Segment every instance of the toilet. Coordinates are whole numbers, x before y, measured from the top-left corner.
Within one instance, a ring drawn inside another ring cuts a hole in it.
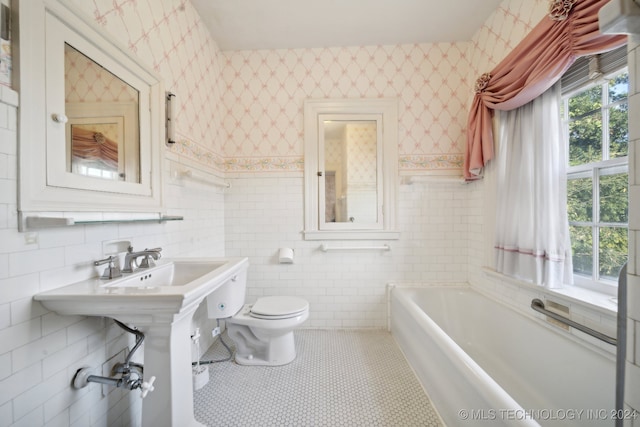
[[[307,301],[299,297],[283,296],[260,297],[254,304],[247,304],[237,313],[226,320],[228,335],[236,345],[236,352],[235,359],[238,364],[276,366],[290,363],[295,359],[296,355],[293,331],[309,317],[309,306]]]
[[[239,274],[233,277],[213,292],[207,298],[208,318],[225,319],[228,335],[234,342],[236,346],[235,360],[238,364],[245,365],[279,366],[292,362],[296,356],[293,330],[306,321],[309,315],[309,305],[307,301],[299,297],[287,296],[272,296],[262,297],[252,304],[244,304],[246,285],[246,269]]]

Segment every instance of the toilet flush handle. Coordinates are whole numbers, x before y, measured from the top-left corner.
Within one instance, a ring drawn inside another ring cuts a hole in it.
[[[231,281],[236,282],[238,278],[238,277],[237,275],[233,275],[231,279]]]

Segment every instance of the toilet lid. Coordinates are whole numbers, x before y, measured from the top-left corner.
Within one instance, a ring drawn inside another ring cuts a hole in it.
[[[274,296],[272,297],[263,297],[258,299],[251,309],[251,316],[262,318],[283,318],[292,317],[301,313],[308,309],[308,302],[302,298],[287,296]]]

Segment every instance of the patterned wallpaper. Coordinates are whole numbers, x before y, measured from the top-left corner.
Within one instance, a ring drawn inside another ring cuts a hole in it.
[[[65,101],[73,103],[98,102],[138,102],[138,92],[132,87],[125,83],[113,74],[83,54],[72,47],[66,45],[65,50],[65,81],[70,81],[75,83],[72,85],[65,83]]]
[[[504,0],[494,13],[487,19],[482,27],[476,33],[471,41],[470,52],[470,82],[474,83],[480,75],[493,69],[540,21],[548,11],[548,0]]]
[[[223,77],[226,86],[223,96],[223,104],[227,107],[223,122],[225,137],[224,155],[228,159],[235,159],[233,164],[226,164],[230,171],[280,170],[301,171],[303,154],[303,101],[309,98],[366,98],[395,97],[399,99],[399,149],[402,170],[445,169],[460,169],[468,98],[468,43],[441,43],[386,46],[224,52]]]
[[[178,106],[176,116],[176,130],[179,142],[170,150],[192,161],[217,170],[223,170],[223,135],[221,131],[222,113],[222,88],[219,77],[221,73],[218,47],[209,34],[200,17],[188,0],[97,0],[89,1],[69,0],[80,10],[94,19],[96,23],[111,35],[115,41],[122,45],[162,77],[166,90],[175,93]]]
[[[95,0],[73,2],[164,79],[166,88],[178,95],[177,130],[179,141],[170,151],[220,172],[301,172],[303,168],[303,101],[308,98],[398,97],[399,101],[399,151],[401,172],[460,169],[465,141],[464,134],[472,83],[476,76],[495,65],[510,48],[540,20],[543,0],[505,0],[471,41],[459,43],[415,44],[388,46],[221,52],[210,36],[192,5],[188,0]]]
[[[377,171],[376,167],[377,155],[377,133],[376,122],[368,124],[347,124],[345,137],[347,169],[347,185],[371,186],[375,189],[377,178]]]

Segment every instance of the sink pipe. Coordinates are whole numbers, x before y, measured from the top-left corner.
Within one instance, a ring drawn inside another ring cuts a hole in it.
[[[112,374],[120,375],[116,377],[106,377],[91,374],[92,368],[88,367],[84,367],[78,370],[75,375],[73,381],[73,387],[79,389],[85,387],[91,382],[109,385],[121,388],[126,388],[130,390],[140,389],[142,398],[146,397],[148,393],[154,390],[153,384],[156,377],[152,376],[148,382],[143,381],[143,365],[131,362],[132,356],[140,346],[145,338],[144,334],[137,329],[129,327],[116,319],[113,319],[116,324],[124,330],[136,336],[136,343],[125,359],[124,363],[119,363],[114,366]]]

